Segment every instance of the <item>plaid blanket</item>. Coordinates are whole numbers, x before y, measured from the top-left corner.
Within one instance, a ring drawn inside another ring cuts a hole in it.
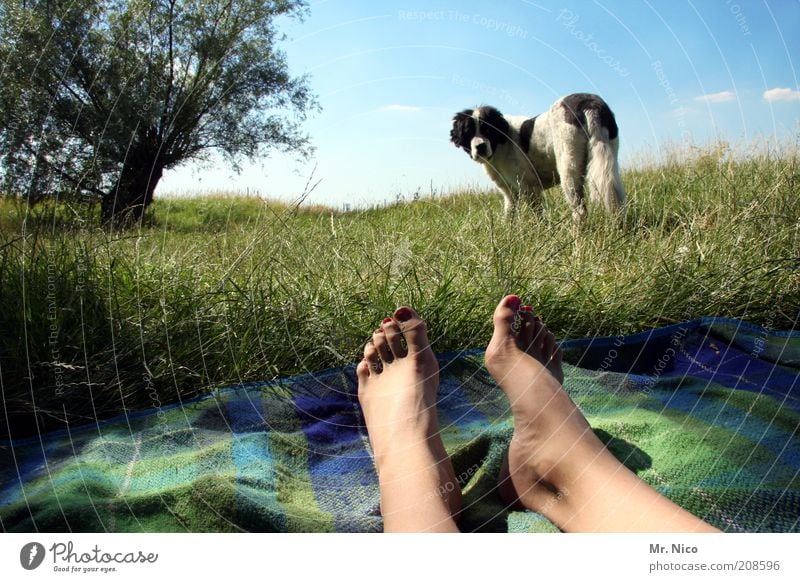
[[[356,393],[354,366],[274,382],[239,385],[181,405],[129,414],[114,419],[22,441],[0,443],[0,525],[4,531],[194,531],[381,531],[377,481]],[[800,532],[800,451],[797,434],[800,423],[800,332],[776,332],[734,320],[707,318],[626,337],[564,341],[566,389],[588,417],[595,431],[621,461],[663,494],[724,531]],[[465,506],[461,527],[473,531],[556,531],[544,517],[531,512],[507,512],[494,491],[497,475],[512,432],[507,401],[482,365],[482,351],[441,355],[440,426],[464,492]]]

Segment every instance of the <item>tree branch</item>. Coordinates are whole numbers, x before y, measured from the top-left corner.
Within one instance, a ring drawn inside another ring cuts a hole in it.
[[[174,12],[175,0],[170,0],[169,8],[168,35],[169,78],[167,84],[166,92],[164,99],[158,133],[159,141],[163,143],[168,124],[168,113],[171,109],[170,104],[175,78],[174,63]]]

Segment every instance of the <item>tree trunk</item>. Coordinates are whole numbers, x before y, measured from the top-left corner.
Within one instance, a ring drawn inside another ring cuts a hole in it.
[[[103,224],[113,228],[125,228],[141,223],[145,210],[153,200],[153,193],[163,173],[163,167],[154,161],[150,163],[131,163],[124,166],[119,179],[113,190],[103,198],[101,206]]]

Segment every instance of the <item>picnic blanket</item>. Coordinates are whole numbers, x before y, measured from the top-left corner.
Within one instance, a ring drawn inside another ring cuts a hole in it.
[[[381,532],[377,480],[356,392],[353,365],[280,381],[239,385],[177,406],[139,412],[22,441],[0,443],[0,525],[4,531],[42,532],[169,531],[306,531]],[[593,429],[621,461],[664,495],[723,530],[733,532],[800,532],[800,389],[800,332],[777,332],[734,320],[707,318],[626,337],[564,341],[566,389],[588,417]],[[438,408],[443,439],[463,488],[465,509],[460,526],[468,531],[558,531],[544,517],[531,512],[507,511],[495,491],[497,475],[512,433],[507,400],[483,367],[482,350],[440,355],[441,379]]]

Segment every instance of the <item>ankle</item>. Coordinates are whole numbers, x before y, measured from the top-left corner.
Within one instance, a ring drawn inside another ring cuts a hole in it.
[[[426,432],[409,430],[390,433],[384,436],[389,437],[378,446],[373,446],[376,469],[380,475],[387,471],[397,473],[404,471],[419,471],[431,467],[435,468],[437,463],[432,447],[431,437]]]

